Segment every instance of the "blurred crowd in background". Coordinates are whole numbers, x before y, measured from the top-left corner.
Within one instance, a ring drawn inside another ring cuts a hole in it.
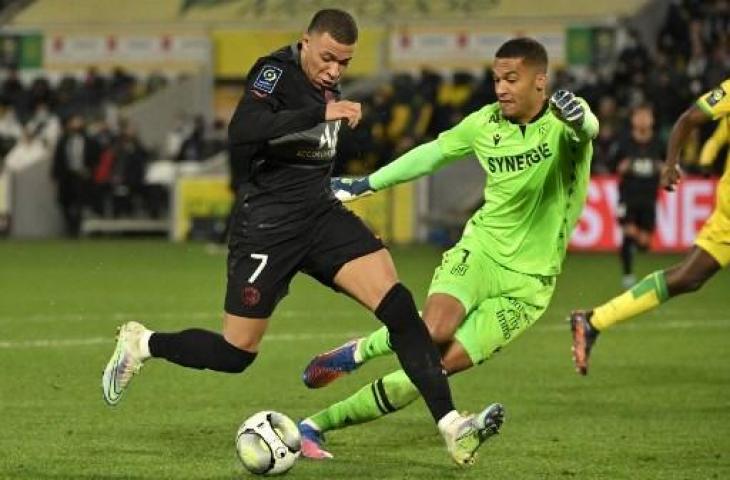
[[[70,236],[78,234],[82,212],[107,217],[143,214],[154,218],[166,212],[167,194],[145,183],[145,170],[148,162],[159,159],[200,162],[226,149],[226,122],[221,119],[209,122],[202,116],[181,115],[176,124],[169,126],[168,140],[156,152],[141,143],[134,125],[115,114],[119,108],[164,88],[169,80],[162,75],[148,75],[143,81],[120,68],[105,76],[90,67],[82,80],[69,75],[53,83],[42,76],[25,85],[14,71],[9,69],[0,85],[0,156],[3,168],[11,170],[45,158],[53,159],[50,173],[58,187],[58,197]],[[623,27],[627,39],[613,61],[580,69],[552,70],[552,88],[568,88],[586,99],[600,120],[601,130],[595,145],[593,172],[597,174],[615,173],[620,158],[616,158],[617,146],[630,131],[629,113],[638,105],[649,105],[653,113],[653,131],[665,143],[674,121],[699,94],[720,84],[730,71],[730,2],[685,0],[671,4],[655,44],[642,42],[639,32]],[[426,69],[418,75],[398,74],[356,99],[363,102],[363,120],[356,130],[343,129],[335,174],[358,175],[373,171],[414,146],[435,138],[440,132],[458,123],[465,115],[496,99],[489,67],[479,76],[469,72],[456,72],[448,76]],[[703,143],[715,127],[711,123],[706,130],[695,132],[689,147],[682,152],[682,164],[689,173],[719,173],[723,167],[720,154],[708,168],[697,165]]]
[[[585,98],[600,120],[600,136],[593,147],[595,151],[592,167],[594,173],[615,173],[619,159],[615,157],[617,145],[630,131],[630,114],[633,108],[647,104],[652,107],[655,133],[661,141],[666,142],[672,125],[679,115],[702,93],[718,86],[730,74],[730,2],[685,0],[671,5],[654,45],[643,44],[638,33],[627,26],[625,47],[616,55],[615,60],[580,71],[564,69],[552,71],[551,85],[555,88],[567,88]],[[433,139],[442,131],[456,124],[467,114],[496,99],[492,83],[491,72],[488,67],[479,78],[467,72],[456,72],[449,80],[433,71],[423,71],[420,76],[401,75],[394,77],[390,84],[380,86],[372,95],[364,98],[364,115],[362,126],[357,132],[344,132],[355,137],[356,142],[342,142],[357,150],[344,151],[336,173],[351,174],[366,173],[386,163],[414,145]],[[693,133],[692,141],[682,154],[681,163],[689,173],[709,173],[698,165],[702,145],[717,125],[709,124],[705,130]],[[710,172],[719,173],[723,167],[721,154],[709,168]]]
[[[225,124],[221,119],[208,126],[202,116],[180,116],[177,123],[171,126],[164,147],[157,152],[142,144],[135,126],[119,114],[120,108],[164,88],[170,81],[162,75],[151,75],[142,81],[119,67],[109,76],[102,75],[94,68],[89,68],[83,80],[70,76],[63,77],[54,85],[45,77],[36,77],[28,86],[20,81],[15,70],[10,70],[0,87],[0,167],[9,171],[18,170],[34,163],[50,160],[52,167],[49,173],[57,185],[58,201],[63,213],[68,236],[78,236],[83,214],[109,218],[136,216],[157,218],[164,214],[169,202],[168,195],[159,186],[147,184],[145,173],[149,162],[163,158],[178,161],[202,161],[225,148]]]

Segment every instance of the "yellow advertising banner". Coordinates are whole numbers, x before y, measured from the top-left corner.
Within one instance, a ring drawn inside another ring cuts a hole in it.
[[[233,201],[233,196],[229,188],[229,178],[223,174],[215,176],[197,176],[183,177],[178,180],[175,186],[173,228],[173,239],[178,242],[187,239],[194,218],[225,218],[228,214]]]
[[[373,232],[377,235],[387,244],[403,244],[412,243],[415,239],[416,226],[415,209],[415,198],[414,187],[412,183],[405,183],[346,204],[349,208],[363,220]]]
[[[361,218],[375,234],[388,244],[402,244],[414,242],[416,229],[414,185],[408,182],[345,205]],[[233,196],[228,187],[228,176],[192,176],[179,179],[175,188],[175,197],[173,225],[173,240],[182,241],[187,239],[194,218],[226,218],[233,201]]]

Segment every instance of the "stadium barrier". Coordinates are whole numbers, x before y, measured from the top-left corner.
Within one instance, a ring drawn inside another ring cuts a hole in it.
[[[225,228],[225,222],[233,201],[233,196],[228,186],[229,180],[227,175],[216,173],[198,173],[190,172],[176,176],[174,188],[170,238],[175,241],[196,240],[216,240]],[[417,238],[417,207],[420,182],[416,182],[397,186],[351,203],[347,205],[385,242],[391,244],[404,244],[413,243]]]
[[[3,204],[0,213],[9,223],[5,227],[11,238],[46,238],[60,236],[63,232],[63,226],[62,215],[57,203],[56,193],[57,189],[49,174],[51,167],[50,159],[29,165],[19,170],[13,171],[4,171],[2,175],[4,181],[0,182],[0,194],[3,198]]]
[[[660,191],[657,203],[657,216],[656,229],[652,241],[651,250],[661,252],[673,252],[682,251],[691,247],[698,232],[712,211],[714,204],[717,181],[713,179],[696,178],[690,177],[682,180],[675,192]],[[570,245],[571,250],[590,251],[613,251],[620,247],[622,235],[616,217],[618,198],[617,178],[611,176],[596,176],[591,179],[587,201],[580,220],[573,233]]]

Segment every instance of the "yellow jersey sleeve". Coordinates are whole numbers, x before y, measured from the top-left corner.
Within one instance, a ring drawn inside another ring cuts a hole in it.
[[[722,82],[719,86],[708,92],[707,92],[697,99],[696,105],[710,117],[714,120],[730,115],[730,77]]]
[[[721,119],[712,135],[708,139],[703,146],[700,154],[699,165],[709,167],[714,163],[717,154],[728,141],[729,140],[728,135],[730,132],[730,117],[727,116]]]

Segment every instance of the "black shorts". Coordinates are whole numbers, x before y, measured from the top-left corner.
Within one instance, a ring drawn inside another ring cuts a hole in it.
[[[627,202],[623,200],[619,202],[617,213],[619,224],[624,225],[634,225],[641,230],[649,232],[653,232],[656,224],[656,206],[655,202]]]
[[[231,233],[227,266],[227,285],[224,311],[234,315],[255,318],[269,318],[278,303],[288,292],[290,281],[297,272],[302,271],[335,290],[333,279],[339,270],[345,263],[384,248],[383,243],[365,225],[360,218],[338,203],[327,207],[321,213],[310,216],[298,226],[288,223],[272,229],[262,230],[254,228],[234,228]],[[239,225],[248,225],[245,209],[239,208],[233,219]],[[266,216],[265,210],[256,214]]]

